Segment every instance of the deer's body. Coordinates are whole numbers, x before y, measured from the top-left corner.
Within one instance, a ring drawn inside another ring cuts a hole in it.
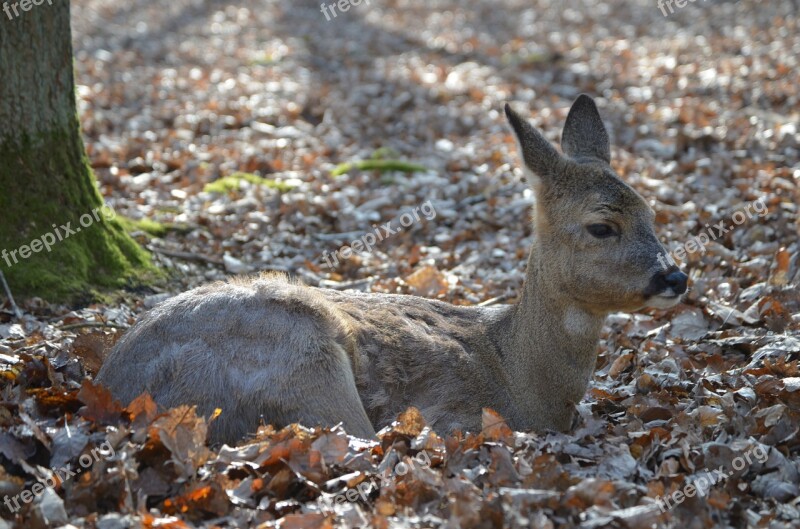
[[[653,233],[651,209],[608,167],[608,141],[593,102],[583,95],[570,111],[562,142],[569,159],[561,155],[531,127],[508,109],[539,203],[535,217],[537,240],[531,251],[524,291],[517,305],[484,308],[459,306],[412,296],[341,292],[306,287],[277,276],[233,280],[201,287],[174,297],[152,310],[121,340],[98,374],[98,380],[126,403],[146,390],[162,405],[196,404],[203,415],[221,407],[222,415],[211,424],[211,441],[235,441],[256,430],[260,421],[280,425],[297,422],[310,425],[343,423],[347,432],[368,438],[409,406],[416,406],[436,431],[480,430],[482,407],[494,408],[516,429],[569,429],[575,405],[584,395],[595,364],[597,340],[606,314],[614,310],[634,310],[644,305],[669,306],[685,291],[685,276],[674,269],[660,270],[657,258],[665,252]],[[596,226],[614,226],[612,236]]]
[[[602,318],[591,318],[591,324],[561,343],[528,340],[524,354],[516,356],[506,330],[518,312],[514,306],[490,307],[463,307],[412,296],[352,293],[304,287],[276,275],[204,286],[168,300],[146,315],[118,346],[114,354],[124,359],[128,370],[103,373],[102,382],[116,389],[116,396],[128,402],[146,390],[163,406],[196,403],[200,412],[208,416],[219,406],[223,411],[214,428],[216,440],[237,439],[254,430],[261,417],[268,423],[283,424],[296,421],[313,424],[343,421],[348,433],[369,437],[409,406],[417,406],[436,431],[480,430],[482,407],[492,407],[519,430],[552,427],[567,429],[571,419],[569,404],[580,401],[594,365],[596,343]],[[529,328],[531,335],[567,336],[567,328],[549,329],[547,324]],[[550,384],[532,384],[531,377],[551,381],[559,391],[537,392]],[[552,347],[569,354],[552,356]],[[212,314],[226,315],[217,319],[208,317]],[[236,415],[224,410],[242,410]]]

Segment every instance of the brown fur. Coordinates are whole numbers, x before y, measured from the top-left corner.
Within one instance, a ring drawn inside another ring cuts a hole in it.
[[[594,368],[598,338],[606,313],[646,306],[672,306],[685,289],[685,276],[673,269],[660,270],[657,256],[666,253],[654,234],[652,209],[609,167],[610,151],[606,132],[592,99],[581,95],[570,110],[562,140],[566,156],[559,153],[531,125],[507,107],[506,112],[520,143],[521,154],[537,199],[535,222],[536,241],[531,250],[523,293],[517,306],[461,307],[419,297],[332,291],[303,286],[278,276],[238,279],[205,286],[171,298],[148,313],[118,344],[96,378],[126,403],[146,390],[162,405],[194,404],[207,416],[218,406],[223,413],[211,426],[211,441],[233,442],[254,431],[261,420],[278,426],[297,421],[311,426],[343,423],[349,434],[370,437],[408,406],[416,406],[436,431],[480,430],[482,407],[495,408],[516,430],[569,429],[575,405],[583,396]],[[598,223],[615,227],[616,235],[600,238],[587,231]]]

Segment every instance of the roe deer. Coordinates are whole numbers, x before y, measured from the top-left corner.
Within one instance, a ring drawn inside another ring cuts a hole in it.
[[[334,291],[303,286],[278,275],[236,279],[203,286],[171,298],[148,312],[122,339],[105,362],[96,379],[125,403],[147,390],[161,406],[194,405],[207,416],[220,407],[223,414],[210,425],[210,442],[233,442],[256,430],[260,420],[280,426],[297,421],[309,426],[342,424],[348,433],[368,438],[409,406],[416,406],[435,431],[480,430],[482,407],[494,408],[515,430],[570,429],[575,405],[584,395],[596,362],[596,349],[605,315],[613,311],[631,311],[647,306],[666,308],[675,305],[686,290],[687,276],[674,267],[663,269],[658,260],[667,253],[654,234],[654,213],[642,197],[620,179],[611,168],[608,135],[592,98],[581,94],[570,109],[562,134],[563,156],[537,130],[506,105],[505,112],[516,136],[525,171],[535,192],[534,233],[523,291],[518,304],[492,307],[464,307],[413,296]]]

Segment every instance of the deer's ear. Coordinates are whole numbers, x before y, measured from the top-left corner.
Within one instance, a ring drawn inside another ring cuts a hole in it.
[[[547,181],[558,173],[564,159],[552,144],[526,120],[516,113],[507,103],[504,109],[508,120],[516,136],[523,164],[528,169],[533,185],[542,181]]]
[[[562,134],[561,146],[565,154],[571,158],[578,160],[583,159],[595,159],[610,163],[610,145],[608,135],[597,108],[592,98],[582,93],[574,102],[568,114]]]

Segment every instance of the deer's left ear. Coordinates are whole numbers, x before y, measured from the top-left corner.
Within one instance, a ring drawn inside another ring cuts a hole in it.
[[[577,161],[588,159],[595,159],[610,163],[610,145],[608,133],[592,98],[582,93],[574,102],[568,114],[562,134],[561,146],[564,153]]]
[[[539,183],[549,184],[561,170],[565,159],[549,141],[525,119],[515,112],[507,103],[504,109],[508,120],[516,136],[522,161],[531,184],[535,189]]]

